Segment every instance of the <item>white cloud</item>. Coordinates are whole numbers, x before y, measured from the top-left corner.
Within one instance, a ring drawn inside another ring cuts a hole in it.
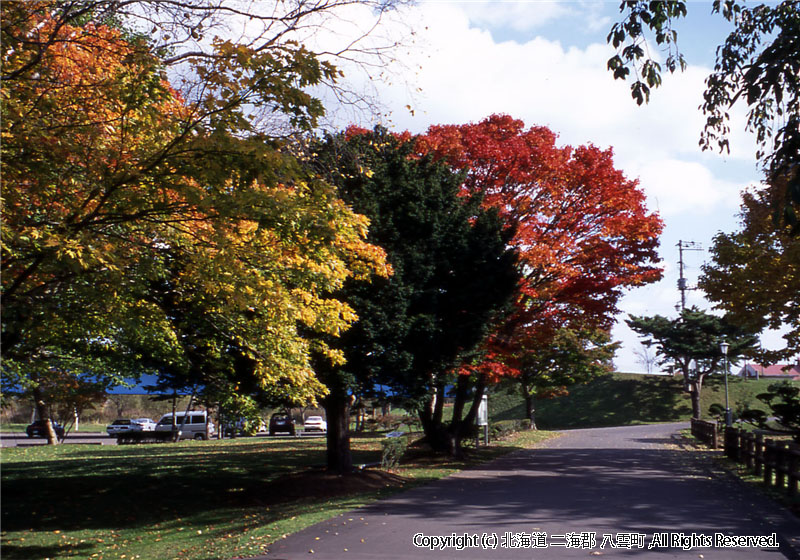
[[[639,178],[640,182],[648,196],[651,208],[658,209],[663,217],[669,217],[675,215],[707,215],[716,210],[725,209],[733,213],[738,206],[738,198],[732,195],[747,185],[737,185],[716,177],[709,168],[700,163],[670,158],[666,158],[631,164],[625,168],[628,173]]]
[[[569,4],[545,0],[529,1],[504,0],[488,2],[469,2],[463,4],[463,9],[473,24],[478,27],[501,28],[507,28],[517,31],[531,31],[544,25],[569,13],[571,9]]]

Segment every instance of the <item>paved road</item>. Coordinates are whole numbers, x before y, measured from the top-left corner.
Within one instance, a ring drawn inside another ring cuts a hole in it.
[[[672,435],[685,425],[673,424],[570,431],[536,449],[517,452],[475,470],[465,471],[432,484],[412,490],[307,529],[274,544],[264,559],[357,559],[378,558],[411,559],[482,558],[568,559],[598,557],[649,559],[686,558],[800,560],[800,522],[729,476],[710,476],[711,462],[678,449]],[[777,534],[778,548],[759,546],[725,549],[714,546],[715,535],[768,537]],[[475,547],[458,550],[454,548],[432,550],[414,547],[415,534],[419,545],[433,542],[429,537],[451,535],[479,535]],[[682,534],[689,539],[686,550],[669,545]],[[531,542],[516,539],[504,541],[508,534],[532,536]],[[643,535],[643,548],[638,548],[638,534]],[[625,548],[626,539],[632,540],[632,549]],[[484,550],[483,544],[497,547]]]
[[[102,432],[69,432],[64,443],[71,444],[112,445],[117,445],[117,440]],[[22,447],[42,445],[46,445],[47,441],[43,438],[28,438],[24,432],[2,432],[0,435],[0,447]],[[305,439],[325,437],[323,433],[314,432],[312,433],[299,433],[297,437],[301,437]],[[288,439],[296,437],[278,434],[273,436],[269,436],[265,434],[260,434],[254,437],[261,437],[271,439]]]
[[[116,445],[116,439],[109,437],[106,433],[80,432],[70,432],[66,438],[65,443],[70,444]],[[0,446],[5,447],[46,445],[47,441],[45,438],[28,438],[24,432],[2,432],[0,435]]]

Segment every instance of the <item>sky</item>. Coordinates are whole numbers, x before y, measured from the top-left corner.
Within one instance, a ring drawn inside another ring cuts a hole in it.
[[[664,76],[663,85],[652,94],[649,105],[638,107],[629,94],[629,84],[614,80],[605,63],[615,52],[605,41],[612,24],[620,19],[619,2],[578,1],[566,2],[488,2],[422,1],[393,15],[378,34],[406,33],[404,45],[382,76],[374,69],[366,80],[358,69],[342,66],[348,79],[373,93],[383,110],[379,118],[342,113],[336,118],[366,126],[379,123],[398,131],[424,132],[430,125],[477,122],[492,114],[509,114],[530,126],[545,125],[558,134],[560,145],[593,144],[601,148],[613,148],[616,166],[629,178],[638,179],[651,209],[659,212],[665,224],[660,251],[665,276],[661,282],[626,292],[612,336],[624,344],[614,360],[618,371],[645,371],[636,354],[642,350],[638,337],[623,323],[628,314],[674,316],[681,297],[678,288],[678,241],[693,241],[704,250],[684,252],[685,272],[690,287],[694,286],[716,232],[737,230],[740,191],[760,181],[753,136],[745,131],[743,108],[732,112],[731,154],[701,151],[698,144],[704,121],[701,109],[704,80],[714,65],[716,47],[725,39],[731,25],[720,16],[711,14],[711,2],[688,2],[689,17],[678,25],[679,45],[689,65],[684,72]],[[699,291],[687,292],[687,305],[711,308]],[[773,333],[762,338],[765,348],[778,346],[781,338]]]

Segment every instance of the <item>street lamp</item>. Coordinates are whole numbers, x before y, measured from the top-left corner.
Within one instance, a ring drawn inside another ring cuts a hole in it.
[[[732,426],[732,414],[729,405],[728,378],[728,354],[729,344],[726,342],[720,342],[720,349],[724,357],[725,392],[725,416],[726,426],[728,427]]]

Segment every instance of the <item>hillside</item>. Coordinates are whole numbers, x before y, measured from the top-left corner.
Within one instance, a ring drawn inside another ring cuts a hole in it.
[[[687,421],[691,416],[690,395],[682,390],[683,384],[680,377],[614,373],[600,377],[586,384],[571,388],[569,395],[549,400],[537,400],[537,424],[540,429],[555,429],[627,425],[654,422]],[[729,377],[729,395],[730,405],[734,412],[749,403],[752,408],[763,408],[763,404],[755,398],[776,380],[747,380]],[[490,413],[492,421],[524,418],[524,402],[519,395],[501,391],[490,396]],[[708,380],[701,393],[702,412],[707,416],[709,407],[714,401],[724,406],[725,398],[723,377]]]

